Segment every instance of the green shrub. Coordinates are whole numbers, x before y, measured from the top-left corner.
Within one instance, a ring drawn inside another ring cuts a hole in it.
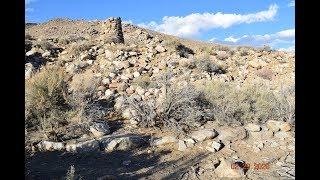
[[[210,73],[215,73],[222,74],[226,72],[226,70],[220,66],[216,65],[211,59],[210,61],[210,55],[205,53],[196,58],[195,63],[197,68],[203,71]]]
[[[240,88],[236,88],[235,84],[231,83],[219,82],[206,83],[203,89],[204,90],[206,99],[211,103],[211,107],[213,111],[214,117],[217,120],[228,123],[240,123],[242,124],[248,122],[264,122],[270,119],[281,120],[289,121],[289,119],[293,119],[294,115],[294,105],[292,105],[292,101],[289,101],[290,97],[292,99],[292,94],[287,94],[287,96],[281,95],[271,91],[266,86],[262,85],[250,85],[244,86]]]
[[[58,68],[54,68],[44,67],[42,70],[26,81],[25,88],[25,101],[26,117],[26,121],[27,125],[36,126],[45,129],[63,122],[64,120],[63,113],[67,108],[65,97],[65,91],[66,93],[64,78],[64,72]]]
[[[139,86],[144,89],[153,88],[153,87],[157,87],[159,86],[155,83],[157,82],[151,81],[149,74],[148,76],[148,74],[144,74],[144,75],[138,77],[133,80],[132,84],[135,85]]]

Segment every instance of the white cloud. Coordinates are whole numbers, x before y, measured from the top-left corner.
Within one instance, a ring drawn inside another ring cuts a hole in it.
[[[38,1],[36,0],[25,0],[25,4],[27,5],[33,2]]]
[[[154,21],[152,21],[146,24],[142,23],[137,25],[139,26],[168,34],[183,37],[191,37],[196,35],[200,33],[200,31],[213,29],[216,28],[227,28],[234,25],[246,23],[247,24],[258,22],[262,22],[269,21],[273,20],[278,11],[278,7],[275,3],[274,5],[270,5],[268,10],[262,11],[256,13],[246,14],[226,14],[219,12],[214,14],[212,13],[202,13],[204,14],[197,13],[193,13],[183,17],[175,16],[167,16],[163,17],[162,22],[159,24]]]
[[[32,8],[26,8],[25,11],[28,12],[33,12],[35,10]]]
[[[295,46],[291,46],[287,48],[280,48],[277,50],[281,51],[294,52],[295,52]]]
[[[122,23],[127,24],[133,24],[133,21],[131,20],[125,20],[123,21],[122,22]]]
[[[293,0],[288,4],[288,7],[294,7],[295,5],[295,1]]]
[[[282,46],[287,45],[285,46],[290,45],[294,48],[295,40],[295,29],[289,29],[281,31],[272,34],[256,35],[245,35],[241,37],[235,37],[231,36],[226,38],[222,41],[217,39],[212,42],[227,44],[232,45],[246,45],[253,46],[257,47],[265,45],[268,45],[274,48],[279,48]],[[211,41],[211,40],[212,39],[208,40]]]
[[[212,38],[208,41],[212,41],[212,42],[218,39],[214,37]]]
[[[231,42],[235,43],[236,42],[240,39],[239,38],[235,38],[232,36],[229,37],[224,39],[224,41]]]

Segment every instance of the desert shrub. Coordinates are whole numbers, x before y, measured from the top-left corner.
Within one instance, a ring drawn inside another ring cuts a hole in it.
[[[249,51],[247,49],[243,48],[240,50],[240,56],[245,56],[249,55]]]
[[[47,129],[51,127],[59,125],[59,123],[63,123],[65,119],[64,120],[63,112],[67,111],[67,106],[65,96],[66,92],[64,78],[64,74],[63,70],[58,68],[54,68],[44,67],[41,71],[37,73],[31,78],[26,81],[25,88],[25,108],[27,113],[26,116],[26,122],[27,126],[34,126],[39,127],[43,129]]]
[[[33,46],[36,47],[40,48],[44,50],[50,50],[54,47],[53,46],[50,42],[43,40],[41,41],[39,41],[35,42]]]
[[[238,89],[233,83],[210,82],[212,83],[207,83],[204,87],[205,96],[207,100],[211,103],[211,107],[214,115],[214,118],[222,122],[231,123],[238,123],[242,124],[248,122],[264,122],[270,119],[280,120],[284,120],[293,119],[288,117],[294,117],[292,110],[294,108],[291,101],[288,100],[289,98],[285,96],[277,94],[273,92],[266,87],[262,85],[247,85]],[[281,101],[282,105],[279,105]],[[286,108],[280,108],[284,106]]]
[[[197,57],[195,61],[196,67],[201,70],[209,73],[215,72],[214,73],[222,74],[225,73],[225,69],[219,66],[214,63],[213,62],[210,58],[209,54],[204,54],[202,55]]]
[[[187,132],[200,126],[204,124],[208,119],[208,115],[204,110],[206,105],[207,105],[202,92],[200,91],[196,91],[194,87],[190,84],[180,87],[174,87],[174,85],[167,86],[163,104],[161,104],[162,110],[158,117],[161,121],[161,124],[164,128],[176,131],[177,132]]]
[[[169,39],[168,39],[164,41],[163,42],[164,46],[174,49],[180,44],[181,44],[178,39],[171,38]]]
[[[146,127],[156,127],[165,129],[170,130],[176,133],[185,133],[200,126],[206,122],[210,118],[210,113],[205,110],[208,105],[207,101],[205,100],[202,92],[196,90],[192,85],[188,83],[184,85],[179,85],[170,81],[170,78],[174,75],[171,73],[167,73],[161,78],[157,80],[158,84],[162,86],[165,90],[162,95],[161,101],[157,103],[151,100],[147,101],[142,101],[134,96],[128,97],[126,101],[127,107],[134,110],[138,113],[135,118],[139,118],[139,126]]]
[[[231,49],[227,46],[221,45],[217,45],[213,47],[216,51],[224,51],[229,52],[230,50]]]
[[[146,89],[154,87],[158,87],[157,83],[153,81],[151,81],[150,76],[148,74],[144,74],[144,75],[138,77],[133,80],[132,84],[135,85],[142,87],[144,89]]]
[[[271,70],[267,68],[263,68],[261,69],[260,69],[256,71],[256,75],[264,79],[271,80],[272,80],[273,74],[272,70]]]
[[[226,51],[217,51],[216,54],[217,59],[222,60],[224,60],[228,58],[229,56],[228,52]]]
[[[210,46],[205,46],[200,48],[200,52],[206,54],[210,55],[214,55],[213,50],[214,49]]]
[[[72,77],[72,81],[70,82],[69,89],[71,92],[68,96],[68,102],[73,110],[73,111],[77,112],[77,118],[82,122],[96,118],[100,118],[103,116],[98,113],[101,107],[96,104],[95,102],[97,99],[96,95],[97,89],[100,84],[100,79],[93,76],[93,73],[90,71],[85,71],[84,73],[76,74]]]
[[[289,122],[294,123],[295,121],[295,86],[293,85],[291,86],[285,87],[281,87],[280,91],[277,95],[275,112],[274,113],[278,116],[280,120]]]
[[[73,54],[78,55],[82,52],[88,51],[92,46],[94,46],[93,42],[88,41],[84,40],[76,43],[72,43],[70,47],[69,52]]]
[[[25,34],[25,39],[28,40],[33,40],[32,36],[29,34]]]
[[[58,41],[59,44],[66,45],[70,43],[70,40],[67,38],[59,38]]]
[[[272,50],[270,46],[266,45],[265,45],[261,48],[256,49],[259,51],[257,52],[268,52],[268,53],[272,52]]]
[[[28,40],[26,40],[25,43],[25,52],[30,51],[32,48],[32,42]]]
[[[194,51],[188,47],[184,46],[186,45],[180,44],[175,47],[177,54],[181,57],[183,57],[188,58],[191,53],[193,56],[194,52]]]

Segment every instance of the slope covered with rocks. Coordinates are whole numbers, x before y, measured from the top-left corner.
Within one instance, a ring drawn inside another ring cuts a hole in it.
[[[188,179],[208,179],[224,177],[268,178],[294,178],[295,153],[294,148],[294,81],[295,56],[291,53],[271,50],[267,47],[262,48],[242,47],[231,47],[179,38],[144,29],[130,24],[123,24],[119,18],[110,18],[104,21],[89,21],[57,19],[40,24],[26,26],[25,61],[26,93],[26,128],[27,176],[35,178],[52,177],[62,178],[76,157],[86,159],[75,165],[76,174],[86,179],[92,177],[136,178],[149,177],[153,179],[169,178]],[[41,168],[41,160],[44,156],[48,157],[48,166],[57,169],[53,171]],[[61,155],[67,159],[64,163],[53,163],[58,161],[62,152],[69,152]],[[90,172],[85,171],[86,168],[92,168]],[[114,160],[108,162],[108,157]]]

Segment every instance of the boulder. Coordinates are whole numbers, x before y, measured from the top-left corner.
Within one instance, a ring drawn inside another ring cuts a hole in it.
[[[187,148],[186,142],[182,140],[179,140],[178,143],[178,150],[181,151],[185,151]]]
[[[220,163],[216,169],[214,171],[216,175],[220,178],[239,178],[244,177],[244,168],[237,166],[236,165],[236,164],[223,158],[221,160],[220,158]]]
[[[114,93],[114,91],[109,89],[108,88],[105,92],[104,97],[107,99],[111,97]]]
[[[223,146],[221,142],[213,141],[211,142],[210,142],[208,146],[207,145],[206,149],[211,152],[215,152],[219,151],[222,147]]]
[[[271,131],[274,132],[276,132],[280,130],[281,121],[270,120],[269,119],[266,123],[267,128]]]
[[[90,123],[90,128],[89,128],[91,133],[96,137],[100,137],[110,133],[110,128],[107,122],[102,120],[95,120]]]
[[[239,140],[241,140],[247,137],[247,132],[245,128],[243,127],[231,127],[225,126],[218,130],[219,134],[219,136],[217,138],[223,142],[229,141],[232,142]]]
[[[77,152],[79,153],[86,152],[99,151],[100,149],[99,142],[96,140],[94,139],[92,140],[80,142],[71,143],[67,143],[66,148],[67,151],[70,152]]]
[[[280,123],[279,127],[281,131],[282,131],[286,132],[291,130],[291,124],[287,122],[283,122],[281,123]]]
[[[140,147],[146,144],[147,144],[147,140],[143,137],[138,136],[134,135],[126,134],[117,134],[115,135],[109,135],[101,138],[97,140],[99,140],[103,149],[107,152],[118,151],[124,151]]]
[[[176,138],[177,137],[171,136],[164,136],[164,137],[153,139],[155,140],[152,140],[150,144],[153,146],[158,146],[170,143],[174,143],[178,141]]]
[[[60,151],[65,149],[65,147],[64,143],[60,142],[43,141],[42,141],[37,145],[39,150],[44,151]]]
[[[249,131],[253,132],[257,132],[261,130],[261,127],[258,125],[251,123],[248,124],[244,127]]]
[[[156,51],[161,53],[166,51],[166,50],[163,46],[159,45],[158,44],[155,48]]]
[[[25,79],[29,79],[31,77],[35,70],[34,66],[30,63],[26,63],[25,66]]]
[[[199,130],[194,132],[189,136],[191,137],[197,141],[201,142],[202,141],[209,139],[211,139],[217,136],[218,134],[215,130],[209,129],[201,129],[203,130]]]

